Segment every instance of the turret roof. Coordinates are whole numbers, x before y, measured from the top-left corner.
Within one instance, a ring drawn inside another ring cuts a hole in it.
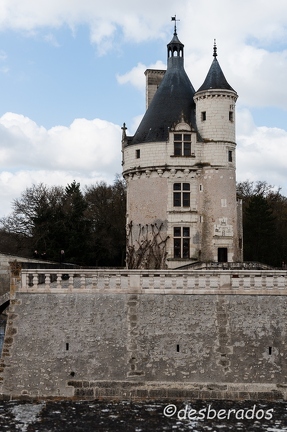
[[[216,43],[214,43],[213,51],[213,55],[214,59],[204,82],[201,87],[196,91],[202,91],[212,89],[223,89],[228,90],[235,91],[229,84],[226,79],[224,75],[217,59],[217,50]]]
[[[135,134],[129,143],[134,144],[149,142],[165,141],[168,139],[169,129],[178,123],[183,120],[195,128],[195,105],[193,98],[195,91],[184,69],[183,62],[183,45],[179,40],[175,31],[174,35],[171,41],[167,46],[168,50],[168,65],[167,70],[142,120]]]

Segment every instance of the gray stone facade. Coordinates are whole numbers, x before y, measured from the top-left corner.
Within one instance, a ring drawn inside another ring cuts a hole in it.
[[[96,295],[86,294],[66,295],[20,294],[10,308],[9,319],[3,355],[5,362],[3,394],[38,396],[60,396],[69,397],[75,394],[73,385],[69,385],[69,381],[92,382],[108,381],[111,389],[116,382],[128,382],[137,389],[144,389],[149,386],[166,388],[177,387],[179,391],[199,384],[203,387],[221,384],[226,391],[232,383],[238,391],[248,387],[250,393],[263,392],[265,384],[269,390],[284,389],[286,373],[285,350],[286,297],[211,295],[201,296],[189,295]]]
[[[172,397],[199,397],[269,399],[286,399],[286,326],[287,318],[286,273],[265,271],[258,272],[230,271],[197,272],[184,287],[180,273],[171,271],[157,273],[160,279],[165,276],[165,289],[161,288],[155,274],[145,278],[144,274],[129,272],[115,273],[116,287],[109,280],[108,271],[100,271],[94,274],[90,271],[89,275],[74,275],[72,289],[69,282],[60,278],[49,285],[25,284],[26,276],[22,274],[22,284],[16,283],[16,291],[10,307],[1,364],[2,394],[7,396],[52,397]],[[125,278],[129,280],[128,284],[121,283]],[[34,271],[34,283],[38,279]],[[148,286],[143,280],[149,279]]]

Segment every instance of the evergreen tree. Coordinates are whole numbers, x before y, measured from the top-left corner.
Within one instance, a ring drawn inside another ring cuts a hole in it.
[[[244,261],[256,261],[264,263],[274,263],[274,258],[272,254],[275,244],[275,219],[272,213],[272,210],[267,199],[262,194],[251,196],[245,212],[243,232],[244,240]]]
[[[125,251],[126,239],[125,228],[126,206],[126,189],[124,181],[117,178],[114,185],[110,186],[103,182],[87,188],[85,195],[88,205],[88,217],[91,222],[92,228],[91,242],[92,244],[92,258],[97,266],[109,265],[110,266],[125,266]]]
[[[13,211],[10,216],[0,219],[0,252],[18,254],[31,257],[34,250],[38,251],[40,258],[42,253],[46,252],[47,258],[53,261],[59,261],[61,249],[65,251],[65,261],[83,265],[98,266],[125,266],[125,233],[126,193],[124,181],[117,178],[114,185],[110,186],[103,182],[86,188],[85,194],[81,192],[80,184],[75,181],[65,187],[48,187],[42,184],[34,185],[23,192],[20,198],[13,201]]]
[[[280,194],[280,188],[276,190],[274,187],[263,181],[253,182],[247,180],[237,184],[238,197],[243,200],[243,214],[244,260],[259,261],[277,267],[281,267],[287,260],[287,198]]]
[[[85,264],[89,256],[89,252],[90,222],[86,216],[87,203],[80,189],[80,184],[73,181],[71,184],[66,186],[63,198],[63,222],[61,227],[60,238],[61,247],[65,252],[65,256],[68,261],[80,264]]]

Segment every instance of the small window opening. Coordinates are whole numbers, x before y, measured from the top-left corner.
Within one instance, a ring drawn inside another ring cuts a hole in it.
[[[180,351],[179,344],[177,344],[177,352],[179,352]]]
[[[269,355],[272,355],[272,347],[269,347]]]
[[[206,121],[206,111],[202,112],[201,113],[201,121]]]
[[[233,157],[232,152],[231,150],[228,150],[228,161],[231,162],[233,161]]]
[[[140,149],[137,149],[136,152],[136,158],[140,158]]]
[[[234,118],[233,111],[229,111],[229,121],[232,122],[234,121]]]
[[[66,343],[66,349],[68,352],[69,348],[69,343]]]

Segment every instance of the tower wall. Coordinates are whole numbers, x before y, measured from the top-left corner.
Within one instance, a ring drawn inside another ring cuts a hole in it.
[[[202,162],[203,168],[200,176],[199,195],[199,204],[201,240],[201,261],[223,261],[234,262],[242,260],[242,238],[238,216],[236,194],[236,154],[235,131],[235,105],[238,95],[232,90],[210,89],[195,93],[197,127],[202,141]]]
[[[199,207],[199,211],[201,215],[201,261],[208,262],[208,261],[217,262],[219,259],[218,250],[226,249],[227,257],[227,262],[241,261],[241,256],[239,248],[236,196],[235,172],[233,168],[220,168],[220,169],[208,167],[203,170],[200,178]]]
[[[194,99],[196,104],[196,121],[199,133],[204,140],[235,142],[235,105],[237,98],[236,93],[228,90],[216,90],[211,89],[207,91],[196,92]]]

